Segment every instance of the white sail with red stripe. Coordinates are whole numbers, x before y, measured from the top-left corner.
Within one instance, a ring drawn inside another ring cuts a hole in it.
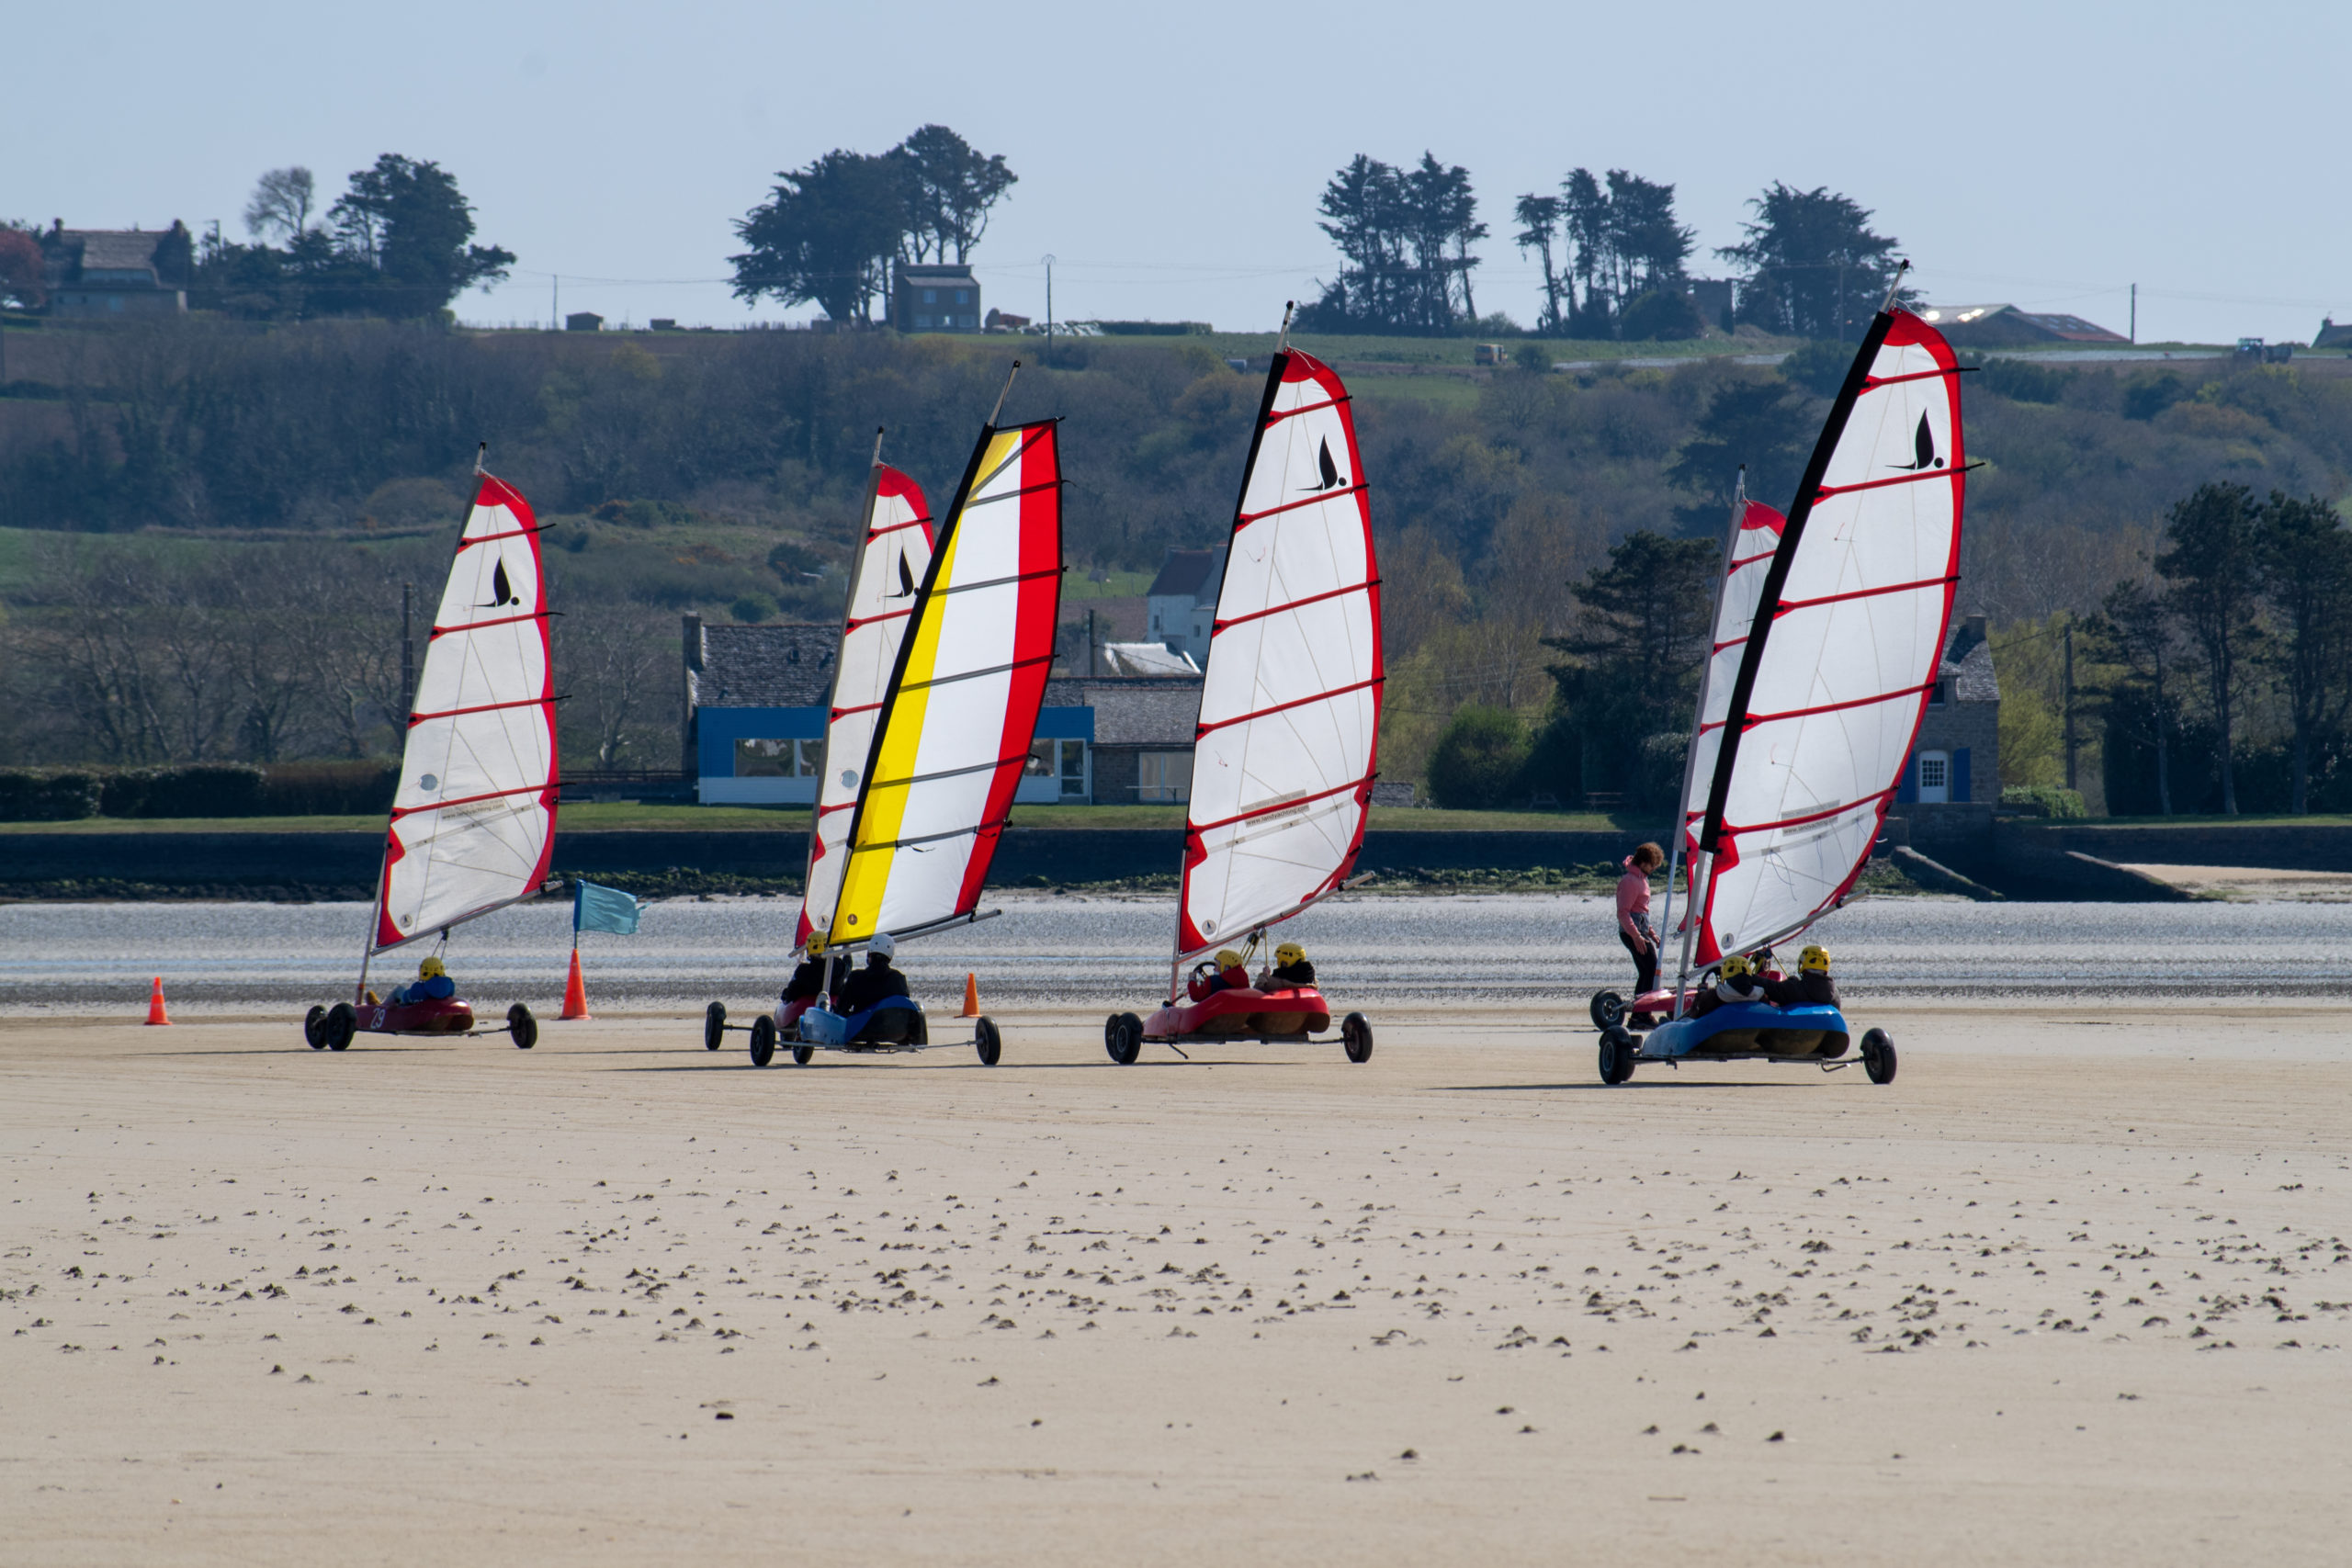
[[[1056,422],[1045,421],[1002,430],[987,425],[934,548],[885,691],[845,847],[843,871],[827,936],[835,944],[933,927],[973,912],[1030,751],[1054,652],[1061,573],[1061,484]]]
[[[1378,578],[1368,503],[1347,390],[1329,366],[1293,349],[1274,355],[1229,541],[1204,677],[1192,778],[1177,946],[1180,960],[1296,913],[1343,882],[1362,847],[1376,762],[1384,667]]]
[[[814,931],[829,930],[841,885],[848,835],[877,719],[933,550],[933,524],[921,489],[908,474],[876,461],[870,484],[863,542],[852,568],[848,603],[831,700],[824,754],[812,820],[804,897],[794,939],[797,947]]]
[[[483,473],[466,520],[418,676],[382,867],[371,953],[402,945],[535,894],[548,874],[558,805],[558,756],[549,628],[536,520],[525,497],[501,480]]]
[[[1837,400],[1786,520],[1748,518],[1726,588],[1691,787],[1683,807],[1701,874],[1697,956],[1702,963],[1782,940],[1844,899],[1870,857],[1933,689],[1957,581],[1966,468],[1955,359],[1939,333],[1909,311],[1891,308],[1875,318]],[[1758,571],[1749,537],[1775,523],[1779,537],[1750,592],[1743,574]]]

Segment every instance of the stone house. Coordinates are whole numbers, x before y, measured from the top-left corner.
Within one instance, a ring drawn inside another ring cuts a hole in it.
[[[1911,845],[1933,858],[1974,861],[1989,852],[1993,818],[2000,795],[1998,734],[2000,693],[1984,615],[1966,615],[1951,632],[1914,747],[1898,784],[1894,812],[1907,820]]]
[[[43,254],[48,313],[54,317],[119,319],[184,313],[194,265],[192,235],[178,220],[167,231],[66,231],[60,220],[38,236]]]
[[[1146,638],[1191,656],[1194,663],[1204,668],[1225,562],[1224,548],[1185,550],[1168,548],[1161,570],[1146,592],[1147,615]]]

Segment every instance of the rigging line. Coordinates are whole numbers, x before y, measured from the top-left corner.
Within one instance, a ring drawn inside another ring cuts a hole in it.
[[[905,847],[912,847],[965,837],[975,837],[993,831],[1001,831],[1007,818],[1000,818],[973,827],[956,829],[938,833],[859,845],[851,845],[848,852],[854,855]]]
[[[1843,486],[1822,486],[1815,491],[1816,502],[1843,495],[1910,483],[1955,478],[1984,466],[1981,461],[1956,468],[1902,475],[1887,479],[1860,481]]]
[[[906,682],[900,689],[901,693],[924,689],[1002,673],[1043,663],[1050,663],[1055,655],[1050,652],[1045,655],[923,681]]]
[[[1367,484],[1360,481],[1340,489],[1312,494],[1293,502],[1285,502],[1253,514],[1244,514],[1238,517],[1237,527],[1250,525],[1260,520],[1301,507],[1361,493],[1368,488]]]
[[[967,515],[975,507],[1008,500],[1015,500],[1037,492],[1062,488],[1068,481],[1057,475],[1052,479],[1000,492],[976,496],[966,502],[963,512]],[[1024,455],[1027,449],[1025,446],[975,485],[976,491],[985,486]]]
[[[1365,787],[1369,779],[1351,779],[1342,784],[1319,792],[1255,808],[1224,818],[1191,825],[1194,833],[1202,833],[1279,812],[1296,808],[1351,790]]]
[[[420,806],[394,808],[390,817],[395,822],[413,815],[436,811],[454,807],[521,795],[549,792],[558,788],[557,783],[552,779],[546,783],[492,792]]]
[[[1265,428],[1272,428],[1276,423],[1325,409],[1338,407],[1352,401],[1352,393],[1293,409],[1271,412],[1266,420]]]
[[[431,712],[413,712],[407,720],[411,727],[424,721],[499,710],[543,705],[557,699],[547,696],[538,696],[508,702],[483,705]]]
[[[1382,581],[1381,578],[1372,577],[1364,581],[1227,619],[1215,620],[1212,626],[1212,636],[1227,628],[1347,594],[1368,592]]]
[[[1301,706],[1380,685],[1385,682],[1386,676],[1381,675],[1351,684],[1334,688],[1232,717],[1196,725],[1196,740],[1216,730],[1278,714]]]
[[[909,787],[919,784],[994,771],[1012,763],[1024,762],[1031,757],[1030,751],[1024,750],[1015,754],[976,764],[894,779],[878,779],[871,782],[868,789],[876,791],[885,789]]]
[[[1783,601],[1775,610],[1776,618],[1794,611],[1862,598],[1955,584],[1961,578],[1957,572],[1934,578],[1827,595],[1807,600]]]
[[[468,632],[496,626],[548,618],[553,612],[543,610],[520,615],[504,617],[471,623],[462,623],[432,627],[428,640],[436,639],[448,633]]]
[[[965,583],[957,583],[933,590],[933,598],[1060,576],[1067,569],[1066,565],[1056,568]]]
[[[1826,713],[1841,711],[1894,701],[1908,696],[1922,695],[1932,691],[1937,682],[1930,681],[1921,684],[1862,697],[1779,713],[1743,715],[1743,726],[1747,728],[1769,723],[1781,722]]]

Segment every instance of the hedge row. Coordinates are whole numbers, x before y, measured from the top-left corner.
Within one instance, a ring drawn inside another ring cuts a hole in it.
[[[28,770],[0,771],[0,821],[67,820],[89,818],[184,818],[374,814],[389,810],[397,784],[398,767],[386,762],[362,761],[277,764],[266,767],[232,762],[103,772]]]

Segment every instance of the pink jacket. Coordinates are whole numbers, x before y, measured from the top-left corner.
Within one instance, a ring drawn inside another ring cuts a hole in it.
[[[1616,895],[1617,919],[1622,931],[1627,935],[1638,938],[1643,936],[1651,905],[1651,887],[1647,873],[1634,866],[1630,856],[1623,862],[1624,873],[1617,885]]]

